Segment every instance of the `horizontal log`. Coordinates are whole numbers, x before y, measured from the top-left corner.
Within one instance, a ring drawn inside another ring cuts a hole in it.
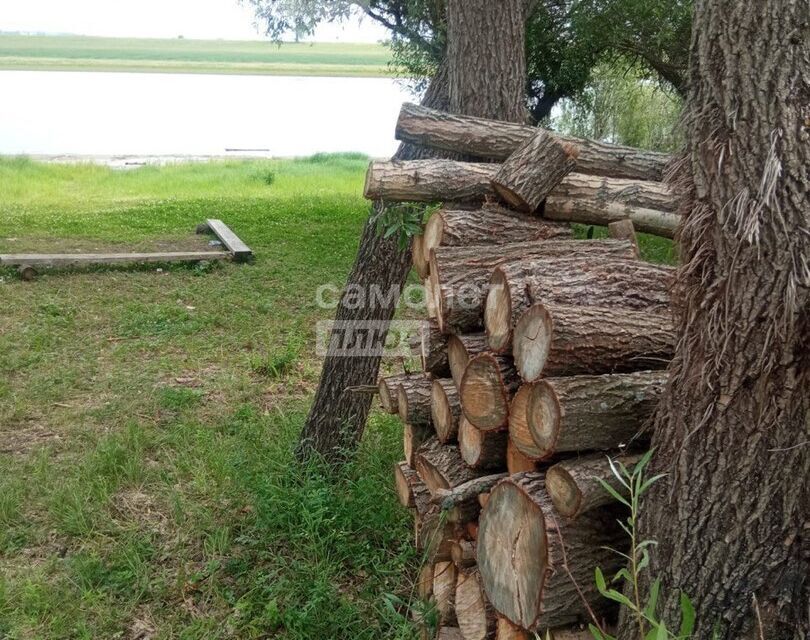
[[[457,442],[459,427],[459,419],[461,415],[461,409],[459,395],[455,385],[452,379],[437,379],[432,382],[431,397],[431,411],[432,421],[439,441],[445,444]]]
[[[469,568],[476,565],[476,560],[475,543],[467,540],[455,540],[451,546],[451,557],[454,563],[459,569]]]
[[[409,466],[407,462],[403,461],[395,464],[394,469],[396,490],[399,501],[404,506],[410,508],[415,508],[418,501],[429,500],[429,492],[426,486],[416,472]]]
[[[670,315],[645,311],[633,311],[614,308],[534,304],[522,315],[514,329],[512,350],[516,367],[525,382],[537,381],[541,376],[558,376],[638,371],[665,368],[673,354],[675,338]]]
[[[458,625],[464,640],[494,640],[496,631],[497,617],[495,612],[486,597],[477,569],[458,570],[455,597],[456,614]]]
[[[507,467],[509,475],[513,475],[525,472],[532,472],[538,470],[539,466],[537,462],[523,454],[515,445],[515,444],[510,436],[507,448]]]
[[[432,376],[428,375],[408,377],[399,384],[397,392],[397,404],[401,420],[407,424],[431,425],[431,400]]]
[[[455,564],[451,561],[444,561],[435,563],[434,568],[433,595],[440,624],[455,624],[456,620],[455,607],[455,596],[457,577],[457,570]]]
[[[566,626],[589,620],[590,610],[599,615],[612,609],[611,603],[600,595],[593,581],[594,567],[600,567],[608,575],[622,567],[621,558],[611,549],[626,550],[627,540],[612,511],[603,509],[589,512],[574,520],[564,520],[556,516],[544,486],[543,473],[523,473],[506,479],[492,490],[488,504],[481,517],[477,549],[479,566],[486,593],[496,610],[518,626],[528,630],[536,630]]]
[[[416,469],[434,497],[443,489],[452,489],[478,477],[480,474],[472,470],[464,464],[457,446],[443,445],[435,438],[430,438],[422,446],[416,456]]]
[[[520,380],[512,358],[508,356],[483,353],[470,360],[465,370],[460,389],[461,406],[465,416],[472,425],[483,431],[502,429],[508,425],[509,406],[512,396],[520,384]]]
[[[436,319],[420,323],[419,342],[420,359],[423,371],[431,373],[433,376],[441,378],[447,377],[450,373],[447,351],[447,336],[440,331]]]
[[[458,389],[461,385],[461,382],[469,360],[474,357],[488,351],[487,338],[485,334],[481,333],[474,333],[465,335],[449,335],[447,343],[447,348],[448,360],[452,378]]]
[[[416,465],[416,455],[419,449],[428,438],[435,436],[435,433],[430,425],[412,425],[406,423],[403,428],[403,445],[405,456],[405,460],[410,467],[415,469]]]
[[[378,392],[382,407],[387,413],[394,414],[399,414],[398,395],[399,386],[403,384],[409,386],[422,384],[431,378],[424,373],[409,374],[404,373],[380,378],[378,384]]]
[[[477,476],[464,483],[457,486],[451,489],[439,489],[434,492],[432,500],[433,502],[441,505],[442,510],[449,510],[460,504],[475,498],[482,493],[487,492],[501,480],[507,476],[502,473],[483,476]]]
[[[396,127],[396,138],[401,141],[483,159],[505,160],[522,144],[537,132],[536,127],[447,113],[412,104],[404,103]],[[671,157],[667,154],[566,136],[554,133],[557,138],[563,141],[576,144],[579,150],[578,171],[591,174],[662,181],[664,170]]]
[[[535,635],[515,625],[506,618],[502,616],[498,616],[496,635],[496,640],[536,640]],[[544,638],[541,640],[548,640]]]
[[[546,199],[542,211],[542,218],[551,221],[607,226],[616,222],[629,219],[638,231],[666,238],[674,238],[680,218],[676,211],[668,209],[673,205],[668,199],[662,204],[669,208],[662,210],[640,206],[617,200],[607,200],[589,189],[579,193],[572,188],[569,195],[553,195]]]
[[[458,438],[461,455],[465,463],[472,468],[480,470],[495,471],[506,469],[506,451],[508,440],[508,431],[484,431],[480,430],[462,416],[459,422],[459,431]]]

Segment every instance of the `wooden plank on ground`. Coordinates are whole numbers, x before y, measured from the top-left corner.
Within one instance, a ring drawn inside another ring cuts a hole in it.
[[[252,258],[253,253],[249,247],[226,225],[221,220],[215,219],[209,219],[205,221],[209,228],[232,254],[235,260],[239,262],[247,261]]]
[[[88,254],[0,254],[0,266],[19,266],[23,265],[59,267],[95,264],[187,262],[230,259],[232,254],[222,251],[203,251],[200,252],[128,253]]]

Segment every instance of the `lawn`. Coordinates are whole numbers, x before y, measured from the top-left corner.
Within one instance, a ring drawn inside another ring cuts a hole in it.
[[[391,464],[401,457],[401,434],[396,421],[374,414],[357,461],[337,479],[291,465],[291,451],[318,376],[318,362],[311,351],[313,324],[331,314],[316,307],[315,290],[322,283],[342,284],[349,269],[368,208],[360,195],[367,158],[345,154],[292,161],[226,162],[118,172],[103,167],[36,164],[26,160],[0,160],[0,251],[196,247],[208,241],[192,231],[206,216],[223,218],[257,253],[254,264],[61,272],[24,284],[10,269],[0,272],[0,638],[411,638],[415,633],[398,611],[411,597],[412,573],[418,562],[411,547],[411,520],[392,492]]]
[[[186,73],[297,75],[378,77],[394,75],[389,67],[390,49],[380,44],[322,43],[284,43],[280,45],[267,41],[243,41],[168,39],[135,39],[80,36],[29,36],[0,34],[0,69],[41,70],[114,71]]]

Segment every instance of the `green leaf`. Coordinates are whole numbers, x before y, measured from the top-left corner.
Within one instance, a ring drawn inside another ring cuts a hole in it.
[[[608,589],[602,594],[607,598],[632,609],[634,609],[634,606],[631,600],[626,596],[618,591],[614,589]]]
[[[668,640],[669,636],[665,623],[660,623],[656,637],[656,640]]]
[[[607,589],[606,581],[602,572],[598,566],[595,570],[595,582],[598,590],[604,595]]]
[[[644,482],[641,486],[639,490],[639,494],[643,494],[655,483],[661,479],[667,476],[667,474],[659,474],[650,478]]]
[[[615,489],[606,482],[599,477],[599,481],[603,489],[611,495],[612,497],[626,506],[629,507],[631,506],[629,502]]]
[[[621,568],[614,576],[612,582],[618,582],[621,578],[628,582],[632,583],[632,577],[629,572],[627,568]]]
[[[647,618],[654,619],[660,592],[661,581],[659,577],[653,583],[651,587],[647,605],[644,610],[644,613]]]
[[[696,613],[690,598],[682,591],[680,595],[681,621],[679,637],[684,638],[688,638],[693,633]]]
[[[615,637],[608,634],[602,632],[599,628],[592,624],[588,624],[588,628],[595,640],[616,640]]]

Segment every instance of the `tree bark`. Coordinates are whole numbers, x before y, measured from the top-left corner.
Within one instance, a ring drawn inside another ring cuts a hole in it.
[[[667,371],[646,371],[626,374],[592,375],[548,378],[527,386],[528,392],[526,416],[529,433],[539,452],[538,459],[545,459],[557,453],[612,449],[626,446],[643,433],[663,393],[667,378]]]
[[[404,384],[408,385],[417,384],[422,381],[431,379],[428,375],[423,373],[409,374],[404,373],[392,376],[380,378],[378,385],[378,392],[382,407],[387,413],[394,414],[399,414],[398,395],[398,389],[400,385]]]
[[[438,379],[433,381],[431,393],[431,412],[433,424],[439,441],[444,444],[453,443],[457,441],[459,429],[459,418],[461,414],[461,409],[458,391],[452,379]]]
[[[416,455],[419,449],[426,440],[434,435],[432,427],[425,425],[412,425],[406,423],[403,428],[403,445],[406,463],[412,468],[416,469]]]
[[[397,124],[396,139],[448,152],[500,161],[504,160],[536,133],[536,127],[452,114],[412,104],[403,104]],[[579,147],[578,170],[587,174],[654,181],[663,180],[664,171],[671,158],[666,154],[564,136],[549,131],[562,141],[575,143]]]
[[[624,549],[627,544],[626,536],[617,523],[614,512],[602,509],[590,512],[575,520],[564,520],[556,516],[544,487],[543,473],[524,473],[508,478],[496,486],[481,517],[477,550],[479,567],[486,592],[496,610],[518,626],[532,631],[563,626],[589,620],[588,606],[598,615],[610,610],[610,602],[599,594],[593,580],[594,567],[601,567],[607,574],[620,566],[620,559],[614,551],[605,548]]]
[[[400,418],[404,423],[414,425],[431,425],[431,398],[432,378],[428,374],[420,377],[409,377],[400,382],[397,393],[397,404]]]
[[[418,501],[425,500],[429,500],[429,493],[426,486],[419,477],[417,473],[410,467],[406,461],[395,463],[394,469],[395,481],[398,498],[402,505],[409,508],[415,508]]]
[[[605,482],[621,495],[628,498],[626,489],[612,471],[609,460],[622,464],[631,470],[641,458],[640,454],[615,456],[600,453],[578,458],[574,458],[560,462],[550,467],[546,473],[546,490],[557,512],[565,517],[574,518],[583,513],[616,501],[601,483]]]
[[[548,306],[536,304],[523,314],[514,329],[513,354],[516,367],[524,381],[533,382],[544,376],[557,376],[630,372],[664,368],[672,357],[675,339],[670,316],[666,314],[601,307],[565,306]]]
[[[512,396],[521,382],[511,357],[487,353],[483,353],[470,360],[466,368],[459,391],[464,414],[471,424],[483,431],[496,430],[508,425],[509,406]]]
[[[472,468],[477,470],[498,471],[506,469],[506,451],[508,440],[508,431],[481,431],[462,415],[460,422],[458,439],[460,451],[463,461]]]
[[[563,143],[542,129],[538,129],[535,135],[517,149],[510,157],[506,159],[492,179],[492,187],[499,197],[516,210],[531,213],[537,210],[552,190],[560,183],[563,178],[575,169],[578,150],[575,145]]]
[[[564,258],[570,260],[581,259],[585,260],[603,257],[634,259],[636,254],[630,241],[614,240],[551,240],[543,242],[526,242],[489,246],[461,247],[444,247],[433,250],[431,258],[431,287],[437,306],[437,321],[442,332],[470,333],[483,326],[483,309],[488,290],[488,284],[494,269],[501,265],[535,259],[552,261]]]
[[[496,267],[491,276],[484,311],[484,322],[490,348],[497,352],[507,351],[511,346],[513,328],[522,314],[533,304],[597,306],[668,313],[670,306],[670,294],[674,273],[674,268],[632,260],[596,257],[591,260],[573,260],[565,258],[555,261],[529,260]]]
[[[476,478],[481,474],[472,470],[463,463],[457,446],[443,446],[435,439],[431,438],[423,444],[417,455],[417,471],[434,497],[441,489],[451,489]]]
[[[420,357],[423,371],[428,372],[437,377],[446,377],[450,372],[447,351],[447,336],[439,330],[438,323],[434,320],[430,320],[421,324],[420,339]]]
[[[455,598],[456,614],[460,631],[465,640],[494,640],[496,631],[497,617],[494,610],[486,598],[477,569],[458,571]]]
[[[451,556],[454,563],[458,569],[465,569],[475,566],[476,562],[475,542],[464,540],[458,540],[453,542],[451,549]]]
[[[509,475],[513,475],[521,473],[537,471],[539,467],[537,462],[523,454],[515,445],[510,437],[507,446],[507,467]]]
[[[731,0],[698,0],[695,5],[689,94],[686,106],[687,155],[680,178],[688,193],[679,235],[682,261],[676,284],[678,347],[670,369],[669,383],[657,415],[652,473],[667,472],[667,478],[655,485],[642,506],[641,536],[658,540],[648,575],[662,579],[660,607],[670,629],[676,624],[679,591],[689,595],[696,608],[695,640],[709,639],[716,624],[720,640],[761,638],[780,640],[807,638],[810,567],[807,524],[810,520],[810,310],[810,236],[807,199],[810,161],[810,105],[807,3],[785,0],[742,4]],[[624,628],[619,637],[635,638],[632,628]],[[700,536],[690,524],[699,522]]]
[[[451,335],[448,339],[448,359],[451,372],[451,376],[457,388],[460,388],[463,376],[470,359],[488,350],[486,335],[482,333],[476,333],[467,335]]]

